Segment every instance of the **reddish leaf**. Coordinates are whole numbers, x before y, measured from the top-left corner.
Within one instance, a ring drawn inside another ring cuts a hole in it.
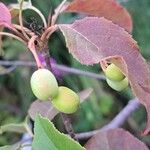
[[[71,12],[78,12],[83,13],[94,16],[99,17],[105,17],[105,18],[110,20],[124,28],[129,32],[133,31],[132,30],[132,20],[127,10],[124,8],[114,0],[75,0],[67,7],[66,11]]]
[[[80,103],[84,102],[91,94],[93,91],[93,89],[91,88],[87,88],[89,89],[86,89],[78,93],[78,94],[80,98]]]
[[[0,16],[0,26],[4,26],[9,28],[13,28],[11,26],[11,15],[8,8],[2,3],[0,1],[0,13],[1,11]]]
[[[2,35],[0,35],[0,56],[3,52],[2,47]],[[0,32],[4,31],[3,30],[3,27],[0,27]]]
[[[71,25],[59,25],[60,28],[64,35],[66,39],[67,46],[74,57],[78,60],[83,64],[90,65],[98,63],[104,60],[110,61],[116,64],[128,78],[133,91],[140,101],[146,108],[148,113],[148,122],[147,129],[144,134],[147,134],[150,130],[150,71],[144,59],[139,52],[139,49],[136,42],[132,39],[131,35],[127,33],[124,29],[116,25],[104,18],[88,17],[78,21]]]
[[[145,144],[140,141],[128,132],[122,129],[112,129],[114,130],[103,131],[105,132],[100,132],[94,136],[89,140],[85,146],[86,150],[148,150],[148,149]]]
[[[44,117],[49,118],[47,119],[51,120],[60,112],[56,110],[53,106],[50,101],[43,101],[45,102],[37,100],[33,102],[30,107],[28,111],[28,112],[30,116],[34,121],[35,118],[37,113],[39,113]],[[80,97],[80,101],[81,103],[83,102],[89,97],[93,90],[92,88],[87,88],[89,89],[86,89],[78,93],[79,97]]]
[[[45,102],[37,100],[36,101],[32,103],[28,111],[29,114],[32,119],[34,120],[37,114],[38,113],[42,115],[44,117],[49,118],[47,119],[52,120],[59,112],[54,108],[50,102],[51,101],[45,101]]]

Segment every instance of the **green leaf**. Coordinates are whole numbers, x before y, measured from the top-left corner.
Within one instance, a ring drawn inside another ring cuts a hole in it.
[[[48,119],[41,117],[43,116],[37,115],[35,121],[34,133],[35,133],[32,145],[33,149],[34,150],[42,150],[44,145],[44,150],[77,150],[85,150],[81,145],[66,135],[62,133],[59,132],[54,126],[52,122],[51,123]]]
[[[0,134],[3,134],[5,132],[12,132],[21,133],[25,133],[29,132],[28,124],[29,122],[29,117],[28,116],[24,119],[26,120],[20,123],[14,123],[8,124],[1,126],[0,127]]]
[[[5,125],[0,127],[0,134],[3,134],[5,132],[11,132],[22,133],[26,133],[27,131],[24,125],[25,124],[7,124]]]
[[[16,149],[11,146],[2,146],[4,147],[0,147],[0,150],[14,150]]]

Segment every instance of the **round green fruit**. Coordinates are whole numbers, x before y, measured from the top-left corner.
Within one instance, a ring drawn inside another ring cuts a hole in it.
[[[68,88],[63,86],[61,86],[60,88],[59,86],[59,90],[58,94],[52,101],[53,106],[61,112],[68,114],[70,114],[76,112],[77,108],[78,109],[80,102],[79,97],[75,92]]]
[[[31,85],[31,88],[35,96],[40,100],[48,100],[50,97],[51,99],[54,98],[56,95],[57,97],[58,91],[58,85],[57,81],[55,77],[49,70],[45,69],[39,69],[33,73],[30,81]]]
[[[106,77],[107,84],[113,89],[117,91],[121,91],[125,89],[126,87],[127,89],[127,87],[129,83],[128,84],[128,79],[126,78],[121,81],[114,81],[110,80],[107,78]]]
[[[111,80],[116,81],[120,81],[124,79],[126,77],[124,75],[121,71],[116,65],[112,64],[111,64],[106,68],[105,73],[106,77],[110,79]]]

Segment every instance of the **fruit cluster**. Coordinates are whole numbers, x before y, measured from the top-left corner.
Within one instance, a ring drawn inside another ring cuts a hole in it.
[[[121,91],[125,89],[128,85],[129,84],[128,81],[127,77],[125,77],[125,76],[117,66],[113,64],[111,64],[106,68],[105,72],[106,78],[106,80],[109,86],[113,89],[117,91]]]
[[[75,92],[68,88],[63,86],[58,86],[58,85],[57,81],[55,77],[49,70],[45,69],[39,69],[33,73],[31,79],[30,84],[31,82],[31,88],[34,94],[39,100],[44,100],[42,101],[48,100],[50,99],[54,107],[60,111],[61,112],[69,114],[73,113],[78,109],[79,105],[80,102],[79,97]]]

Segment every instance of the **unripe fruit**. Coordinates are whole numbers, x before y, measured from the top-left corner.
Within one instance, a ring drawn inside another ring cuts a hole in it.
[[[121,81],[114,81],[110,80],[107,78],[106,77],[107,84],[113,89],[117,91],[121,91],[125,89],[126,87],[127,89],[128,83],[128,79],[126,78]]]
[[[111,80],[116,81],[120,81],[124,79],[126,77],[124,75],[121,71],[116,65],[112,64],[111,64],[106,68],[105,73],[106,77],[110,79]]]
[[[79,97],[75,92],[68,88],[63,86],[61,86],[60,88],[59,86],[59,90],[58,94],[52,101],[53,106],[61,112],[68,114],[70,114],[76,112],[77,108],[78,109],[80,102]]]
[[[34,94],[38,99],[43,100],[48,100],[50,97],[51,99],[54,98],[56,95],[57,97],[58,91],[58,84],[55,77],[49,70],[45,69],[39,69],[33,73],[31,79],[30,84],[31,82],[31,87]]]

